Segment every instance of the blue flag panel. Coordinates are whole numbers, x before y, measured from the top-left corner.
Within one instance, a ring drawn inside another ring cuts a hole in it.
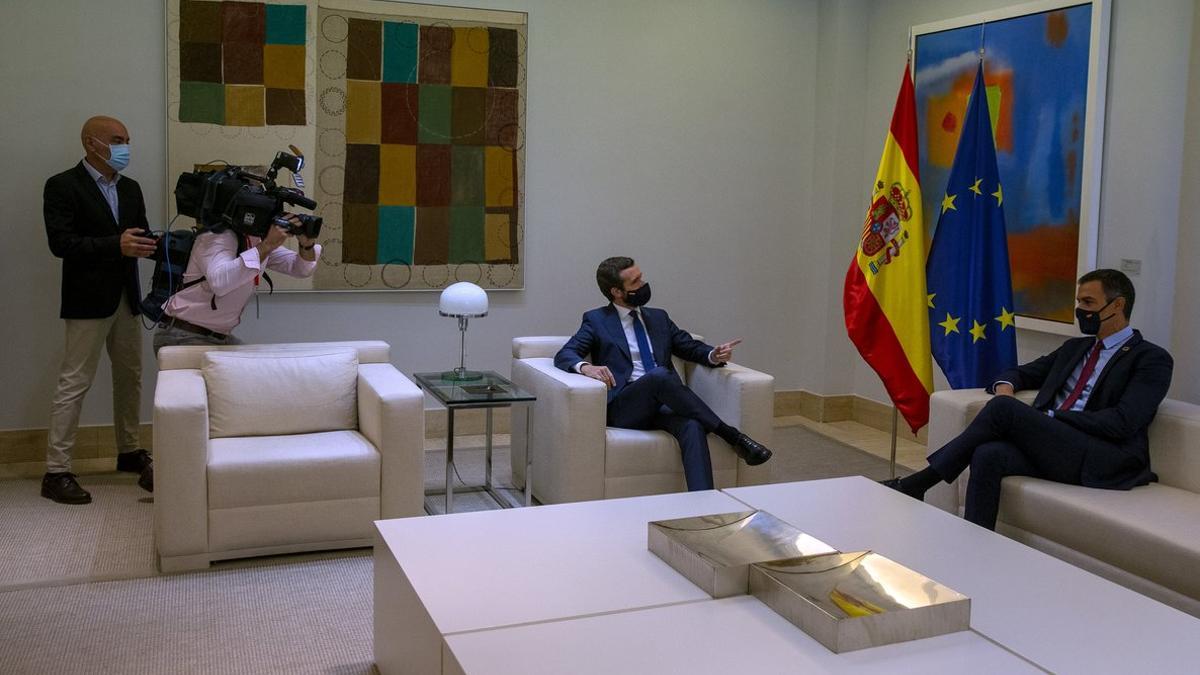
[[[948,182],[941,200],[940,212],[927,264],[932,354],[954,389],[980,387],[990,384],[999,373],[1016,365],[1015,317],[1003,205],[1003,191],[999,176],[982,67],[980,63]]]

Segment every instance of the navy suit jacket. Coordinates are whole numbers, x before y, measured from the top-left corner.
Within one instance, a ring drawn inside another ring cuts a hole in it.
[[[122,255],[120,247],[121,232],[129,228],[148,229],[145,205],[139,185],[131,178],[123,175],[117,183],[119,223],[114,219],[107,201],[81,161],[75,167],[47,179],[44,190],[44,221],[51,253],[63,259],[60,316],[65,319],[94,319],[110,317],[116,310],[122,293],[126,294],[128,305],[134,315],[140,312],[140,288],[137,259]]]
[[[608,402],[612,400],[628,382],[633,370],[633,362],[618,310],[610,304],[587,312],[583,315],[581,327],[555,355],[555,365],[562,370],[573,372],[573,366],[581,361],[586,361],[594,365],[608,367],[617,383],[608,392]],[[675,372],[671,356],[715,368],[707,359],[714,347],[692,337],[689,333],[678,328],[664,310],[646,307],[639,308],[656,364]]]
[[[1148,428],[1169,388],[1173,370],[1173,360],[1167,351],[1147,341],[1135,329],[1134,334],[1106,364],[1081,411],[1055,411],[1054,418],[1108,443],[1098,443],[1085,455],[1080,484],[1090,487],[1128,489],[1157,480],[1150,467],[1148,444]],[[1041,411],[1049,410],[1072,372],[1095,344],[1094,336],[1070,339],[1052,353],[999,375],[996,380],[1012,382],[1016,390],[1039,389],[1032,406]]]

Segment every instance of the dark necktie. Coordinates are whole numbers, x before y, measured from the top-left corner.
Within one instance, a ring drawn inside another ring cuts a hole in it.
[[[656,364],[650,347],[645,329],[638,312],[634,309],[631,313],[633,321],[633,329],[640,353],[640,357],[644,368],[647,373],[654,369]]]
[[[1066,411],[1070,410],[1080,397],[1096,367],[1100,353],[1103,348],[1103,343],[1098,339],[1095,346],[1088,355],[1078,379],[1073,389],[1058,409],[1060,411]]]

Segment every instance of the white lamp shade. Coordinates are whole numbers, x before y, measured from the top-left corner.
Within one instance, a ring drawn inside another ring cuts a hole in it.
[[[468,282],[457,282],[444,289],[440,296],[439,313],[444,316],[461,317],[479,317],[486,316],[488,309],[488,298],[486,292],[474,283]]]

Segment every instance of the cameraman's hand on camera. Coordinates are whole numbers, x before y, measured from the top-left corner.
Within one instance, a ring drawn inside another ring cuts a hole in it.
[[[273,225],[266,235],[257,245],[260,260],[265,261],[268,255],[277,248],[283,244],[290,235],[287,230],[278,225]]]
[[[283,217],[290,222],[298,243],[298,252],[301,258],[307,261],[315,260],[316,255],[315,250],[316,239],[308,237],[304,233],[303,221],[294,214],[286,213]]]
[[[120,248],[122,255],[129,257],[147,257],[153,254],[155,250],[157,240],[153,238],[142,236],[143,230],[132,228],[123,231],[120,237]]]

